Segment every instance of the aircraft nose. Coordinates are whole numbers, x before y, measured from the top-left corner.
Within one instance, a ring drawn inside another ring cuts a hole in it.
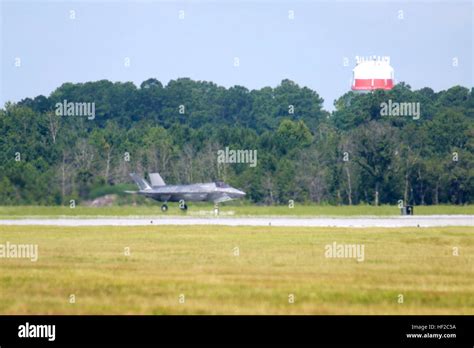
[[[240,198],[245,196],[246,194],[245,192],[235,188],[231,188],[227,191],[229,195],[229,196],[235,199],[236,198]]]

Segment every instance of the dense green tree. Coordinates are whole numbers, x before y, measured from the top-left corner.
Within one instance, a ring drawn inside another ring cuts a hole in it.
[[[70,199],[89,200],[102,188],[129,181],[129,172],[150,173],[158,170],[169,183],[223,180],[246,191],[249,200],[263,204],[288,204],[288,200],[336,204],[357,204],[361,202],[375,204],[395,203],[399,200],[417,204],[472,204],[474,187],[474,88],[455,86],[445,91],[436,92],[428,87],[413,91],[410,86],[402,82],[389,91],[380,90],[369,93],[347,92],[335,101],[336,110],[330,114],[322,108],[323,99],[314,91],[285,79],[278,86],[251,90],[241,86],[223,87],[211,82],[179,78],[164,85],[157,79],[151,78],[136,86],[130,82],[112,82],[105,80],[82,83],[65,83],[49,95],[26,98],[17,103],[8,102],[0,110],[0,204],[69,204]],[[217,163],[217,152],[226,148],[257,151],[257,166],[252,168],[248,163]],[[420,103],[420,117],[387,117],[381,113],[381,106],[389,101],[399,103]],[[95,118],[56,115],[57,103],[94,103]]]

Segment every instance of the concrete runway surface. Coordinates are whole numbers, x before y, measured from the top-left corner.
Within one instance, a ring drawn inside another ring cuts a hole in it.
[[[58,218],[54,219],[48,218],[35,218],[4,220],[0,220],[0,225],[40,225],[63,226],[129,226],[162,225],[213,225],[236,226],[275,226],[298,227],[352,227],[356,228],[373,227],[387,227],[391,228],[402,227],[426,227],[449,226],[474,226],[474,215],[431,215],[429,216],[367,217],[316,217],[312,218],[284,217],[209,217],[205,218],[187,217],[168,217],[146,218],[142,217],[130,218],[111,217],[103,218]]]

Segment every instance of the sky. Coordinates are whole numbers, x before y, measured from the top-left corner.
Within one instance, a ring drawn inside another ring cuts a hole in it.
[[[208,81],[227,87],[239,84],[253,90],[268,86],[275,87],[285,78],[315,90],[324,100],[324,107],[331,112],[335,100],[349,90],[356,56],[389,56],[395,72],[395,82],[407,82],[413,89],[429,87],[437,91],[460,85],[470,88],[474,86],[473,64],[474,10],[473,1],[281,1],[248,0],[212,1],[52,1],[44,2],[0,0],[1,41],[0,46],[0,104],[42,94],[47,96],[65,82],[77,83],[105,79],[124,82],[131,81],[138,86],[147,78],[156,78],[165,84],[170,80],[182,77]]]

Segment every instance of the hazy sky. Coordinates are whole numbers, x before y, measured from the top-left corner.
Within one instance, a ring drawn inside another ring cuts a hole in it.
[[[245,1],[143,1],[139,2],[123,1],[93,3],[89,1],[63,2],[1,1],[1,80],[0,103],[48,94],[65,82],[82,82],[106,79],[113,81],[131,81],[138,85],[152,76],[165,84],[171,79],[182,77],[211,81],[224,86],[241,85],[251,89],[278,85],[282,79],[288,78],[303,86],[307,86],[317,91],[324,99],[326,108],[332,110],[334,100],[350,89],[350,81],[356,55],[366,56],[373,55],[390,56],[397,82],[404,81],[416,89],[428,86],[436,91],[456,85],[474,87],[473,62],[473,3],[469,1],[390,1],[318,1]],[[234,67],[234,57],[239,57],[240,67]],[[15,58],[21,58],[21,67],[15,67]],[[343,66],[344,57],[349,58],[349,66]],[[289,19],[289,10],[294,11],[294,19]],[[128,68],[124,64],[127,57],[131,60]],[[71,10],[75,11],[75,19],[70,19]],[[184,19],[179,18],[180,10],[184,11]],[[458,67],[453,66],[454,57],[458,62]]]

